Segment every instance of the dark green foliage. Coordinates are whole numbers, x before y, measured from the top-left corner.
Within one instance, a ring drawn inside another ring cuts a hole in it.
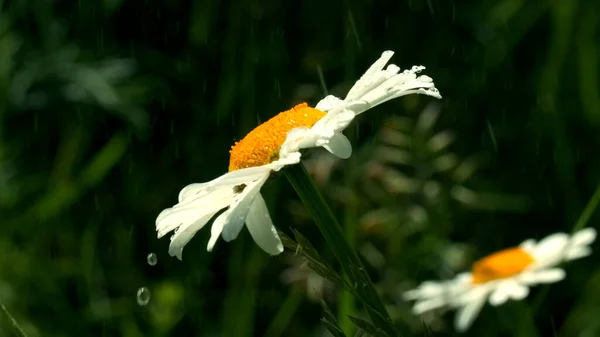
[[[287,248],[291,251],[295,252],[295,254],[303,257],[306,262],[306,266],[325,278],[339,286],[351,290],[351,286],[347,284],[347,282],[341,278],[337,272],[325,261],[321,258],[317,251],[312,246],[312,245],[299,231],[292,229],[297,242],[295,242],[284,233],[280,231],[279,234],[285,248]]]
[[[371,336],[376,337],[387,337],[388,335],[382,330],[368,322],[362,319],[350,316],[350,320],[360,329],[359,334],[361,330],[362,331],[364,336],[365,333]]]
[[[595,0],[488,1],[428,0],[394,1],[325,1],[189,0],[179,1],[129,0],[50,1],[42,0],[0,0],[0,301],[10,316],[0,310],[0,336],[21,336],[10,315],[27,336],[263,336],[322,336],[327,328],[341,336],[376,332],[374,322],[359,321],[357,330],[347,317],[369,317],[360,300],[353,306],[339,291],[348,278],[286,180],[277,177],[263,189],[274,221],[280,230],[295,229],[285,254],[270,258],[255,246],[245,229],[233,243],[219,242],[212,254],[205,251],[210,229],[205,227],[185,248],[182,261],[167,256],[168,236],[158,241],[153,222],[160,211],[176,203],[178,191],[189,183],[208,181],[226,172],[230,146],[261,122],[303,100],[315,104],[326,92],[341,96],[384,49],[397,51],[391,62],[403,68],[422,63],[443,96],[435,123],[421,135],[414,128],[433,99],[414,95],[391,101],[360,116],[348,130],[355,154],[344,162],[320,151],[307,151],[305,164],[365,267],[350,272],[369,274],[389,314],[404,336],[455,336],[452,313],[434,313],[416,318],[399,294],[426,279],[444,279],[469,268],[471,262],[485,254],[559,231],[570,232],[574,226],[598,226],[597,197],[583,213],[600,181],[599,11]],[[526,300],[494,308],[487,305],[465,336],[592,336],[600,334],[600,305],[598,252],[566,266],[567,278],[557,284],[535,288]],[[329,289],[313,273],[285,281],[286,257],[299,254],[298,269],[310,267],[339,286]],[[323,309],[307,295],[312,290],[329,298],[323,324]],[[152,296],[147,306],[137,305],[136,291],[147,286]],[[145,256],[156,252],[159,263],[149,267]]]

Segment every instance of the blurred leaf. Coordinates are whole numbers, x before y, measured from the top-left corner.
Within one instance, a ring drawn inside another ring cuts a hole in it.
[[[346,337],[343,331],[338,324],[336,318],[328,307],[324,300],[321,299],[321,303],[323,310],[324,316],[321,320],[330,333],[335,337]]]
[[[563,337],[572,336],[595,336],[600,335],[600,322],[598,318],[600,314],[600,289],[598,285],[600,281],[600,271],[597,270],[589,279],[586,284],[581,290],[582,295],[571,309],[560,332],[559,336]]]
[[[129,141],[128,137],[125,133],[119,132],[112,137],[105,145],[81,171],[79,176],[73,181],[67,181],[56,187],[48,191],[45,196],[41,197],[25,214],[26,219],[47,219],[58,214],[75,202],[87,189],[92,187],[100,182],[119,161],[127,149]]]
[[[350,320],[360,329],[367,333],[371,336],[376,337],[388,337],[388,335],[382,330],[374,326],[370,323],[362,319],[350,316],[349,315]]]
[[[11,34],[10,30],[4,31],[6,29],[1,22],[6,18],[0,13],[0,86],[5,87],[8,81],[14,70],[14,63],[17,52],[22,45],[19,39],[13,34]]]
[[[182,284],[171,282],[162,282],[156,286],[149,306],[150,310],[149,323],[157,329],[167,334],[170,332],[183,317],[184,312],[183,301],[185,297],[185,292],[181,285]]]
[[[580,25],[578,29],[577,36],[578,68],[579,66],[580,87],[579,91],[583,109],[583,113],[588,121],[596,126],[600,126],[600,95],[598,91],[600,84],[598,77],[599,71],[599,59],[597,47],[598,21],[597,17],[598,13],[591,9],[590,4],[581,4],[588,10],[584,10],[583,17],[578,19]]]
[[[330,267],[328,263],[324,261],[313,247],[311,243],[298,231],[294,229],[291,229],[295,236],[297,243],[292,239],[288,237],[285,233],[278,231],[280,237],[284,246],[303,257],[311,269],[321,276],[333,282],[337,285],[346,288],[350,291],[352,291],[351,287],[344,281],[334,269]]]

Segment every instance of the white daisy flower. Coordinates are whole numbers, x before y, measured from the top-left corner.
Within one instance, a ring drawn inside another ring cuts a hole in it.
[[[328,95],[313,108],[304,103],[279,114],[256,128],[233,146],[230,152],[229,172],[209,182],[189,185],[180,192],[178,204],[161,212],[155,221],[159,238],[173,230],[168,254],[181,258],[183,248],[199,229],[205,226],[220,210],[228,208],[213,221],[207,250],[211,251],[220,235],[226,242],[235,239],[245,223],[253,239],[263,250],[272,255],[277,255],[283,251],[283,246],[270,217],[266,204],[260,193],[260,189],[272,172],[278,171],[285,166],[299,163],[301,156],[300,149],[321,146],[340,158],[348,158],[352,151],[351,144],[341,132],[357,115],[388,100],[413,93],[419,93],[441,98],[430,77],[416,75],[425,68],[421,66],[402,72],[393,63],[382,69],[394,53],[387,50],[353,86],[344,100]]]
[[[461,274],[452,280],[440,282],[425,281],[417,288],[404,293],[405,299],[416,301],[413,307],[413,313],[417,315],[439,308],[453,308],[458,310],[455,319],[455,330],[462,332],[468,329],[487,300],[493,306],[498,306],[510,300],[523,300],[529,293],[529,288],[536,284],[557,282],[565,278],[565,271],[556,266],[563,262],[587,256],[591,253],[590,244],[596,239],[596,231],[592,228],[587,228],[577,232],[571,236],[564,233],[558,233],[549,236],[537,243],[533,240],[524,241],[517,247],[507,249],[497,252],[477,261],[473,264],[471,272]]]

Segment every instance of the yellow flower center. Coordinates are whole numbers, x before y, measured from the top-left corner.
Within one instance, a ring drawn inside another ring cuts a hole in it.
[[[288,132],[297,127],[311,127],[327,113],[316,109],[308,107],[307,103],[302,103],[297,105],[291,109],[280,113],[257,127],[245,136],[241,141],[237,142],[231,147],[230,154],[229,172],[245,168],[265,165],[279,159],[279,151],[285,140]]]
[[[520,273],[535,260],[526,252],[520,248],[510,248],[495,253],[477,261],[473,264],[472,271],[472,284],[481,284],[486,282],[513,276]]]

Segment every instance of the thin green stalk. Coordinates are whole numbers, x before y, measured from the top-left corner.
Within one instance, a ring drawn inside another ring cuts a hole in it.
[[[345,59],[344,66],[345,80],[349,81],[356,78],[355,72],[356,66],[356,48],[360,49],[360,41],[352,14],[353,10],[353,4],[349,1],[345,1],[344,7],[348,12],[348,16],[344,23],[344,30],[351,31],[354,38],[347,36],[344,40],[344,51]],[[350,320],[349,316],[354,316],[355,308],[355,298],[350,292],[345,289],[340,289],[337,316],[338,323],[343,332],[348,336],[353,336],[356,329],[354,323]],[[350,200],[344,207],[343,228],[347,242],[353,250],[356,250],[356,239],[357,216],[356,206],[354,200]],[[354,128],[348,128],[345,133],[349,140],[353,141],[356,133]],[[354,159],[347,162],[349,172],[353,172]],[[352,179],[348,174],[345,178],[345,184],[348,186],[352,184]],[[342,275],[347,279],[348,275]]]
[[[600,183],[596,188],[594,193],[575,224],[572,229],[573,233],[583,228],[588,222],[600,202]]]
[[[339,325],[342,330],[346,335],[351,336],[354,334],[355,327],[349,317],[354,315],[355,307],[355,300],[351,293],[345,289],[341,289],[340,292],[339,304],[338,308],[337,317]],[[352,249],[355,249],[356,235],[356,220],[357,214],[355,205],[352,202],[345,206],[344,215],[344,232],[348,243]]]
[[[588,202],[586,206],[580,215],[577,221],[570,232],[574,233],[580,230],[586,226],[597,207],[600,202],[600,184],[598,184],[594,193]],[[548,292],[549,286],[545,286],[541,290],[538,295],[534,300],[532,306],[533,312],[537,312],[537,310],[546,296]]]
[[[298,164],[285,169],[284,174],[298,194],[320,230],[333,253],[351,282],[359,298],[365,306],[374,325],[382,329],[390,336],[399,336],[399,332],[395,327],[382,301],[378,295],[372,282],[356,252],[348,243],[344,236],[344,232],[310,176],[302,164]]]
[[[11,322],[14,328],[17,332],[19,336],[23,337],[27,337],[26,333],[22,329],[14,318],[7,309],[2,301],[0,301],[0,307],[4,313],[8,318]]]

